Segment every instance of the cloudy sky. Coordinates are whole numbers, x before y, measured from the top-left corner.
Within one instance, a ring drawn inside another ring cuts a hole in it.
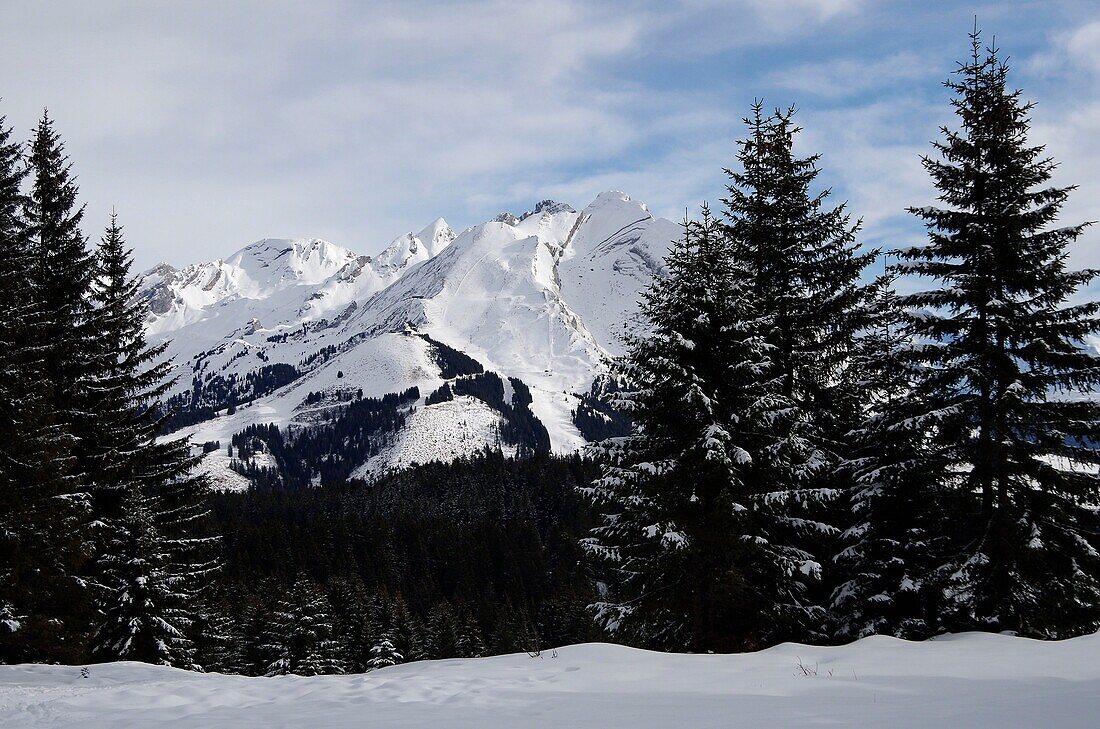
[[[319,236],[366,254],[379,251],[394,237],[442,215],[460,229],[506,210],[520,212],[548,196],[583,207],[599,190],[621,189],[675,220],[703,200],[718,200],[743,116],[754,98],[800,108],[803,150],[823,153],[821,180],[867,221],[863,239],[869,245],[902,245],[920,241],[920,231],[902,211],[906,205],[929,203],[933,194],[918,162],[940,124],[951,121],[943,81],[965,53],[974,16],[1013,60],[1013,80],[1037,104],[1033,137],[1062,162],[1057,182],[1080,185],[1065,220],[1100,219],[1100,4],[1092,0],[1010,0],[963,2],[891,0],[700,0],[623,3],[587,0],[435,2],[235,1],[142,2],[0,0],[0,113],[26,134],[46,106],[68,145],[88,208],[89,232],[102,225],[112,204],[118,208],[141,268],[162,260],[178,265],[223,256],[260,237]],[[1077,244],[1075,263],[1100,265],[1100,229]]]

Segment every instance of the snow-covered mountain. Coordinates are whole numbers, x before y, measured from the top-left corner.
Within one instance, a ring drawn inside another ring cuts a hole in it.
[[[225,441],[249,425],[271,423],[290,429],[311,427],[351,398],[377,398],[417,387],[418,397],[404,406],[409,416],[359,468],[359,473],[457,455],[483,446],[508,448],[501,435],[517,387],[530,389],[530,410],[545,427],[553,450],[570,451],[585,443],[570,414],[610,356],[620,352],[619,337],[635,313],[641,290],[663,271],[663,260],[680,227],[650,214],[644,205],[619,192],[606,192],[579,212],[569,205],[545,200],[521,216],[506,214],[456,234],[441,218],[417,233],[402,234],[377,256],[360,255],[319,239],[264,239],[224,259],[176,269],[163,264],[146,273],[141,290],[151,306],[147,332],[152,341],[169,340],[168,352],[180,367],[176,404],[191,406],[194,423],[183,430],[198,442]],[[506,407],[485,398],[462,396],[428,405],[426,397],[457,376],[445,363],[453,350],[466,355],[502,379]],[[251,402],[226,415],[225,406]],[[212,469],[229,457],[211,456]]]

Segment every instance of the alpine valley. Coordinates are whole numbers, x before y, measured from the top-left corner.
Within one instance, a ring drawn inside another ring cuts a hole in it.
[[[682,233],[679,224],[651,215],[645,205],[619,192],[604,192],[581,210],[547,199],[522,215],[507,214],[457,233],[441,218],[418,232],[401,235],[377,256],[361,255],[320,239],[263,239],[226,258],[176,269],[164,263],[143,274],[140,290],[150,309],[145,333],[151,342],[166,341],[179,375],[168,402],[176,411],[169,437],[187,435],[206,452],[202,465],[216,487],[236,490],[259,478],[293,486],[371,474],[490,449],[509,454],[543,451],[570,452],[616,429],[616,415],[600,401],[608,359],[619,354],[642,291],[662,271],[669,244]]]

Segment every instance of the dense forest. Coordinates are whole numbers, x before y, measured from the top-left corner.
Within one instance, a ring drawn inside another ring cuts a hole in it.
[[[579,457],[507,459],[495,452],[445,465],[435,463],[389,475],[372,482],[337,483],[314,489],[280,489],[218,494],[211,499],[211,532],[222,536],[224,560],[208,615],[213,629],[205,632],[206,667],[258,675],[281,671],[285,661],[297,672],[319,672],[321,665],[357,672],[375,665],[383,649],[391,662],[530,651],[599,638],[585,608],[596,597],[577,543],[591,525],[588,506],[577,491],[596,474],[596,465]],[[280,627],[279,615],[299,615]]]
[[[225,442],[194,446],[233,452],[253,487],[242,493],[210,493],[189,442],[163,435],[216,409],[234,408],[299,376],[299,368],[269,365],[241,382],[196,378],[189,398],[169,400],[170,366],[143,336],[145,314],[121,227],[114,216],[93,250],[81,230],[83,210],[61,139],[46,114],[24,147],[0,119],[0,653],[0,663],[126,660],[259,675],[362,671],[414,660],[518,651],[598,639],[669,651],[743,651],[791,640],[826,643],[879,634],[918,639],[956,630],[1008,631],[1039,638],[1067,637],[1100,629],[1100,451],[1099,356],[1084,343],[1100,331],[1100,302],[1075,303],[1099,271],[1067,269],[1067,249],[1087,226],[1057,221],[1073,188],[1050,186],[1055,163],[1028,142],[1031,106],[1010,85],[1008,64],[974,32],[970,56],[946,84],[957,119],[922,162],[939,193],[936,204],[909,210],[928,230],[924,244],[886,251],[859,246],[860,221],[819,184],[820,157],[797,155],[795,110],[751,107],[720,205],[686,221],[666,260],[668,272],[647,290],[626,353],[580,400],[572,420],[592,444],[583,454],[554,457],[523,382],[503,379],[468,356],[425,337],[448,384],[429,394],[414,389],[377,399],[346,392],[308,429],[254,425]],[[350,475],[398,429],[423,394],[428,404],[471,395],[502,413],[516,458],[489,451],[356,481]],[[250,466],[249,455],[270,454],[275,468]],[[880,277],[869,271],[887,253],[893,262]]]

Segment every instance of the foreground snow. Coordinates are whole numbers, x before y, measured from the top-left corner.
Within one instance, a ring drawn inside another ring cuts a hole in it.
[[[132,663],[91,666],[85,679],[79,667],[31,666],[0,667],[0,726],[161,727],[545,727],[785,727],[790,726],[905,727],[1096,727],[1100,710],[1100,635],[1048,643],[988,634],[965,634],[917,644],[876,636],[848,646],[824,648],[787,644],[754,654],[712,656],[666,655],[601,644],[573,645],[535,657],[522,654],[483,659],[422,662],[355,676],[256,678],[193,673]]]

